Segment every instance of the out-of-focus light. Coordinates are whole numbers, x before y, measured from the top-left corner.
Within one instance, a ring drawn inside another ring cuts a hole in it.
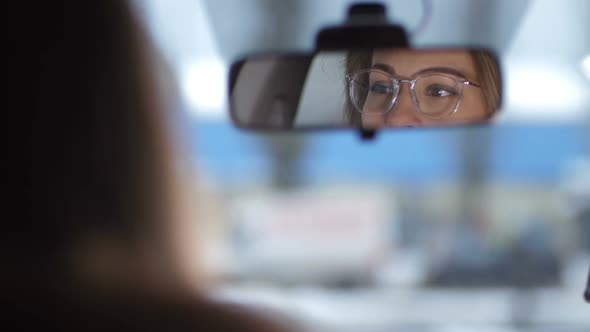
[[[582,70],[588,79],[589,81],[590,79],[590,54],[583,59],[582,64]]]
[[[588,85],[586,81],[581,78],[575,66],[557,63],[549,59],[542,61],[523,62],[518,60],[506,63],[506,102],[504,106],[510,111],[505,113],[505,120],[548,121],[576,121],[584,115],[585,108],[590,102],[590,98],[587,92]]]
[[[198,117],[218,118],[223,117],[226,104],[226,67],[223,62],[218,59],[212,58],[207,59],[202,59],[191,63],[182,69],[181,78],[182,91],[189,104],[189,110]]]
[[[580,106],[581,100],[580,87],[561,72],[539,66],[532,68],[524,67],[514,72],[509,87],[509,92],[512,100],[519,106],[529,107],[537,109],[552,108],[568,108]]]

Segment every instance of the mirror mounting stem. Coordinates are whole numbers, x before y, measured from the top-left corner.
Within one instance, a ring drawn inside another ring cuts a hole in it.
[[[590,302],[590,268],[589,266],[588,277],[586,288],[584,294],[585,299],[589,304]]]
[[[349,8],[347,20],[341,25],[324,28],[317,34],[316,41],[316,51],[326,50],[392,48],[409,48],[410,44],[405,30],[402,26],[393,24],[388,21],[386,15],[386,6],[380,3],[365,3],[353,5]],[[361,129],[360,133],[363,141],[373,140],[377,131]]]
[[[374,130],[361,129],[359,130],[360,136],[362,141],[372,141],[375,139],[376,135],[376,131]]]
[[[386,9],[384,5],[379,3],[364,3],[350,6],[348,11],[347,24],[352,25],[369,25],[384,24],[388,24],[386,16]]]

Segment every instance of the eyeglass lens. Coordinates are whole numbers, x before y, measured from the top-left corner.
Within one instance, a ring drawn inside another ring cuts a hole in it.
[[[397,101],[399,92],[402,84],[397,80],[393,79],[391,75],[380,71],[367,71],[365,72],[360,72],[352,78],[350,89],[351,99],[355,107],[363,113],[384,113],[390,110],[394,106]],[[413,87],[413,93],[416,97],[413,101],[419,109],[419,111],[428,115],[438,116],[450,113],[454,110],[458,103],[460,97],[462,85],[453,78],[439,74],[430,74],[417,79]]]

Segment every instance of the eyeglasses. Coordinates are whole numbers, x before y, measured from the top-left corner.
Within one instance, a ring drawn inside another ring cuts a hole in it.
[[[417,111],[432,118],[441,118],[452,114],[457,111],[461,100],[464,86],[472,86],[480,88],[478,84],[441,73],[425,73],[412,80],[400,79],[389,73],[374,69],[365,69],[347,75],[350,99],[355,109],[364,114],[384,114],[392,110],[397,103],[402,82],[409,84],[411,99]]]

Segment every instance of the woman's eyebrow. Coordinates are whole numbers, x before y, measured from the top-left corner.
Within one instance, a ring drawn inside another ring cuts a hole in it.
[[[388,73],[395,75],[396,73],[394,68],[390,65],[382,63],[375,63],[377,64],[373,64],[372,68],[382,70]]]
[[[467,76],[460,70],[450,67],[429,67],[420,70],[412,75],[414,77],[427,72],[431,72],[444,73],[456,76],[467,80]],[[397,74],[395,70],[391,65],[383,63],[377,63],[372,66],[373,69],[378,69],[384,71],[393,75]]]
[[[420,70],[413,75],[411,76],[415,77],[421,74],[428,72],[433,72],[450,74],[461,78],[466,79],[467,78],[465,74],[461,71],[457,69],[449,67],[431,67]]]

